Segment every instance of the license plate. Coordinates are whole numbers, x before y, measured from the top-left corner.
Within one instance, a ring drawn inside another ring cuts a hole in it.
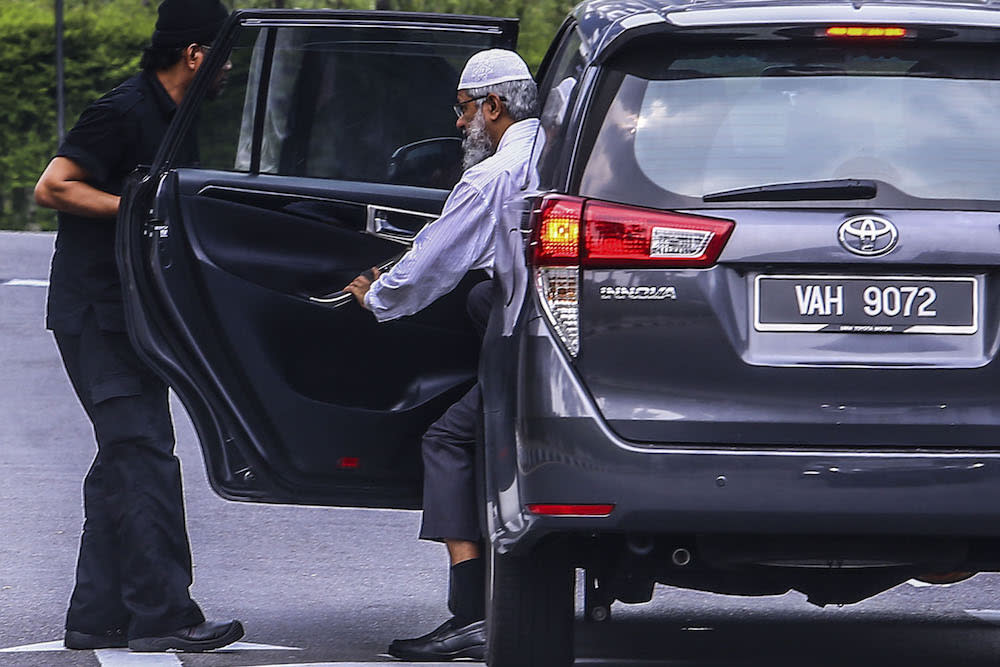
[[[754,284],[754,328],[759,331],[848,333],[901,333],[970,334],[978,331],[978,280],[973,277],[923,277],[808,275],[757,275]]]

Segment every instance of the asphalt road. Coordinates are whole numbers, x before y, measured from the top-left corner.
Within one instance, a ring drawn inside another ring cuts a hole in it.
[[[121,651],[75,652],[53,650],[62,636],[63,613],[71,588],[76,546],[82,520],[81,483],[94,451],[91,429],[64,376],[52,338],[43,328],[45,288],[53,235],[0,232],[0,666],[126,665],[225,666],[376,663],[389,660],[381,654],[390,639],[424,633],[444,618],[446,573],[442,547],[417,541],[417,513],[226,503],[208,488],[195,434],[180,405],[173,403],[179,451],[184,467],[189,528],[196,566],[193,593],[211,618],[241,618],[249,630],[243,643],[230,650],[198,655],[136,655]],[[652,604],[633,606],[615,604],[611,623],[577,625],[578,665],[716,666],[727,665],[962,666],[1000,663],[1000,576],[980,575],[970,581],[947,587],[918,587],[906,584],[855,606],[821,609],[811,606],[798,594],[752,599],[659,588]]]

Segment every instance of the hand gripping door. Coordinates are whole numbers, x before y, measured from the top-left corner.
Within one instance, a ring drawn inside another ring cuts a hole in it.
[[[459,73],[467,57],[484,48],[513,47],[518,26],[514,20],[379,12],[290,11],[236,11],[180,109],[149,176],[136,174],[126,191],[119,224],[119,254],[131,332],[141,355],[172,384],[196,424],[215,491],[230,499],[374,507],[419,507],[421,479],[420,438],[424,429],[474,381],[479,342],[465,313],[465,294],[481,276],[469,275],[458,289],[417,315],[382,324],[337,291],[365,269],[388,264],[406,250],[413,236],[437,215],[459,173],[460,144],[451,110]],[[190,154],[196,144],[199,164],[181,164],[174,156]]]

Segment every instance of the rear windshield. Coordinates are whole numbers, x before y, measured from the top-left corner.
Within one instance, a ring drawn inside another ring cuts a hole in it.
[[[759,44],[644,50],[611,64],[605,75],[596,136],[579,188],[584,195],[658,206],[689,204],[709,194],[770,184],[841,179],[873,179],[880,184],[879,193],[895,191],[896,196],[934,200],[1000,200],[1000,66],[995,47],[863,44],[821,48],[813,44]]]

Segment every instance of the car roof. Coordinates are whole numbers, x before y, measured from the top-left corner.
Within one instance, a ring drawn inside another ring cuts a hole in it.
[[[572,13],[581,20],[609,23],[635,15],[651,12],[663,13],[686,9],[711,9],[741,7],[767,7],[838,6],[842,5],[858,7],[865,5],[903,5],[917,7],[938,7],[1000,10],[1000,0],[742,0],[588,0],[577,5]]]
[[[828,21],[854,21],[860,23],[890,20],[939,25],[974,25],[986,27],[1000,27],[1000,0],[596,0],[590,0],[578,4],[571,14],[577,23],[584,42],[584,51],[591,61],[598,60],[608,46],[624,33],[660,23],[665,26],[694,25],[705,27],[741,24]]]

